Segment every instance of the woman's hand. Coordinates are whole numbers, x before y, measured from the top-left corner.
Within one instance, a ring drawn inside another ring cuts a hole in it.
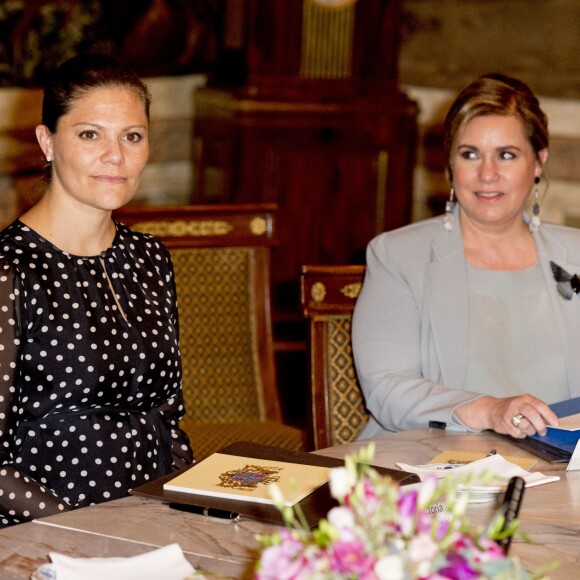
[[[542,436],[546,434],[547,426],[558,426],[558,418],[545,402],[530,395],[521,395],[516,397],[502,398],[497,398],[489,396],[485,396],[457,407],[455,414],[467,427],[479,430],[490,429],[498,433],[520,438],[537,433]],[[522,416],[517,427],[513,423],[513,417]]]

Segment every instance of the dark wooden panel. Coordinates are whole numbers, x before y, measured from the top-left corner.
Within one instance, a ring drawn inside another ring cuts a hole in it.
[[[378,233],[405,225],[411,218],[412,186],[416,132],[416,105],[400,92],[392,93],[380,99],[362,97],[344,102],[322,102],[313,98],[299,102],[278,100],[268,101],[237,97],[234,93],[212,89],[203,89],[196,92],[195,147],[195,184],[192,201],[196,203],[246,203],[271,202],[279,205],[279,245],[275,253],[274,274],[275,302],[278,310],[296,310],[299,304],[298,283],[301,265],[307,263],[362,263],[367,242]]]

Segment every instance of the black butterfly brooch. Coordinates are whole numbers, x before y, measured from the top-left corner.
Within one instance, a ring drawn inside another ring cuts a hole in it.
[[[571,300],[574,294],[580,294],[580,277],[576,274],[570,274],[554,262],[550,261],[550,265],[553,273],[554,278],[557,284],[557,290],[561,297],[567,300]]]

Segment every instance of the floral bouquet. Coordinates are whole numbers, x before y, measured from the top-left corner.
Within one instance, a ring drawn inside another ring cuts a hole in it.
[[[409,489],[400,486],[369,467],[375,450],[372,444],[357,454],[346,458],[345,466],[331,470],[330,492],[340,505],[331,509],[314,530],[310,530],[299,507],[292,508],[285,505],[279,489],[273,486],[272,494],[275,504],[282,514],[287,527],[275,534],[258,536],[261,547],[255,575],[257,580],[304,580],[363,579],[368,580],[447,579],[528,579],[533,577],[524,570],[517,559],[508,557],[501,546],[501,542],[515,533],[519,524],[516,520],[506,527],[504,515],[499,514],[483,530],[469,527],[465,514],[468,500],[468,493],[455,493],[459,484],[447,478],[442,480],[431,478]]]

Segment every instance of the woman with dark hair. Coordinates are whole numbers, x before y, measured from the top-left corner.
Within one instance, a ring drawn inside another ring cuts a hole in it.
[[[380,235],[368,245],[366,276],[353,318],[353,347],[357,369],[371,417],[360,438],[368,438],[384,432],[427,427],[430,421],[442,422],[449,429],[474,431],[488,429],[520,438],[536,433],[545,434],[547,426],[558,424],[548,404],[580,395],[580,301],[572,284],[574,274],[580,272],[580,230],[541,223],[538,187],[543,180],[549,142],[547,118],[527,84],[506,75],[490,74],[477,79],[457,96],[445,119],[445,140],[450,196],[444,215]],[[532,196],[532,216],[525,210]]]
[[[63,63],[46,82],[41,122],[35,133],[48,165],[48,181],[41,200],[0,234],[0,527],[124,496],[129,489],[193,462],[189,441],[178,425],[183,409],[175,284],[169,253],[155,237],[134,232],[112,220],[112,212],[132,199],[148,158],[149,90],[130,69],[109,56],[87,53]]]

